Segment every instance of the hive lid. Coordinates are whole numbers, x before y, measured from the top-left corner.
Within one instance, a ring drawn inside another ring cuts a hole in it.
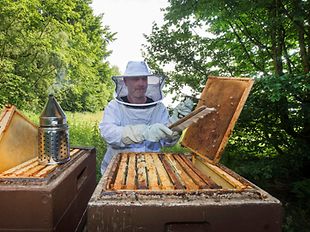
[[[206,85],[202,93],[199,101],[197,107],[204,105],[208,107],[213,107],[217,110],[209,114],[188,128],[181,143],[184,146],[188,148],[208,161],[212,163],[217,163],[220,159],[226,145],[229,137],[238,118],[249,94],[251,88],[255,80],[248,78],[211,77],[208,77]]]
[[[38,127],[34,124],[17,110],[15,106],[6,106],[0,115],[0,173],[8,169],[37,156],[37,146],[38,142],[37,137],[38,131]]]

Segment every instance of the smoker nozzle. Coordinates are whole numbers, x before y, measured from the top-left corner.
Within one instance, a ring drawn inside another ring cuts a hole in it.
[[[67,124],[66,117],[64,112],[58,103],[55,98],[52,94],[50,94],[47,102],[43,111],[40,116],[40,126],[43,127],[57,127],[62,126]]]

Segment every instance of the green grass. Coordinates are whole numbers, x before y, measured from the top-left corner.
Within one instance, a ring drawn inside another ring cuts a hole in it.
[[[102,112],[94,113],[72,113],[68,112],[66,114],[69,126],[70,146],[95,147],[96,149],[96,175],[98,182],[101,176],[100,169],[101,162],[104,154],[106,150],[106,144],[101,137],[98,127],[100,121],[102,116]]]

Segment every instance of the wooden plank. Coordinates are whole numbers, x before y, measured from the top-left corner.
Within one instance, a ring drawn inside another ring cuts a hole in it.
[[[191,190],[195,190],[199,189],[199,187],[191,178],[186,172],[182,166],[175,160],[173,155],[168,153],[167,156],[167,158],[170,162],[171,166],[173,166],[175,171],[181,179],[182,181],[185,185],[186,189]]]
[[[193,163],[189,161],[186,157],[182,156],[179,156],[182,158],[183,162],[185,162],[195,174],[196,174],[207,184],[209,188],[214,189],[219,189],[222,187],[218,185],[213,181],[213,180],[206,175],[201,172],[201,171],[194,167]]]
[[[156,166],[156,171],[157,171],[160,183],[160,186],[162,190],[171,190],[175,188],[175,187],[171,181],[168,174],[167,173],[164,166],[159,157],[159,154],[155,154],[155,152],[152,156],[154,163],[155,168]]]
[[[117,173],[115,181],[113,186],[114,190],[117,190],[122,188],[123,186],[124,188],[126,177],[126,173],[127,163],[128,157],[126,153],[124,153],[121,155],[121,159],[119,167],[117,171]]]
[[[202,178],[193,171],[192,166],[187,165],[187,164],[182,158],[183,155],[175,154],[173,156],[178,162],[182,167],[182,168],[187,174],[187,175],[191,177],[194,182],[198,185],[200,189],[204,189],[209,188],[209,185],[205,182],[204,182]]]
[[[243,184],[239,181],[230,175],[220,168],[215,165],[209,163],[205,163],[206,167],[207,166],[216,173],[232,185],[236,188],[238,189],[242,189],[246,188],[246,185]]]
[[[183,129],[189,126],[187,125],[190,125],[195,122],[197,122],[200,117],[204,117],[207,114],[214,111],[216,109],[208,108],[204,105],[202,105],[187,115],[183,117],[174,123],[170,125],[169,124],[169,129],[173,130],[174,131],[180,131],[185,130]]]
[[[151,190],[158,190],[160,189],[158,183],[158,178],[157,176],[155,164],[153,158],[154,155],[150,153],[145,153],[144,157],[145,157],[147,173],[148,181],[148,188]]]
[[[136,187],[135,180],[136,182],[136,154],[134,153],[129,153],[128,170],[126,181],[126,186],[125,188],[129,190],[134,190]]]
[[[199,170],[204,174],[206,175],[211,179],[218,185],[221,186],[222,189],[234,189],[234,186],[229,183],[228,181],[223,178],[217,173],[206,165],[206,161],[205,163],[204,160],[199,157],[199,159],[197,158],[195,162],[195,168]]]
[[[71,151],[70,152],[70,156],[73,156],[77,154],[81,149],[76,148]]]
[[[52,165],[40,165],[38,162],[38,157],[35,157],[12,168],[1,173],[0,177],[6,177],[11,175],[16,176],[25,177],[29,176],[29,177],[33,175],[35,177],[43,177],[55,169],[58,166]],[[81,149],[75,148],[70,151],[70,157],[76,155],[79,151],[80,153]],[[34,166],[33,162],[36,162],[37,167]],[[36,174],[34,173],[38,171],[41,173]],[[42,173],[40,170],[41,169],[42,169]]]
[[[38,157],[34,157],[36,158],[31,159],[12,168],[6,171],[2,172],[0,176],[4,176],[9,175],[17,171],[18,170],[23,168],[29,165],[38,160]]]
[[[145,159],[144,155],[140,153],[141,154],[136,154],[137,162],[137,181],[138,189],[147,189],[147,183],[146,166]]]
[[[111,168],[107,178],[107,183],[106,187],[109,191],[109,189],[113,189],[113,184],[115,181],[117,173],[117,171],[119,168],[121,158],[121,154],[120,156],[119,154],[115,157],[114,162]]]
[[[10,107],[6,107],[2,112],[0,118],[0,139],[1,139],[4,133],[4,132],[9,125],[9,123],[8,123],[12,118],[14,114],[14,112],[16,109],[16,107],[14,106]]]
[[[32,175],[38,172],[46,167],[49,167],[45,165],[42,165],[38,164],[38,165],[21,174],[22,175],[18,175],[21,177],[25,177],[34,176]]]
[[[38,161],[36,161],[18,170],[11,174],[18,176],[23,173],[38,165],[39,164]]]
[[[37,177],[44,177],[50,173],[58,167],[58,165],[56,164],[54,165],[49,165],[45,167],[37,173],[34,175],[32,176]]]
[[[167,159],[167,154],[163,155],[164,154],[160,155],[160,158],[166,170],[174,185],[176,189],[184,189],[184,187],[182,183],[179,179],[179,178],[175,172],[172,164],[170,164],[168,157]]]

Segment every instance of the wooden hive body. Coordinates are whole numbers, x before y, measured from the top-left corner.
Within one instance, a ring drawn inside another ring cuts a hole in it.
[[[0,209],[0,231],[82,231],[85,221],[87,204],[96,185],[96,152],[94,148],[75,148],[70,151],[71,160],[65,164],[45,165],[39,164],[37,155],[38,139],[38,127],[23,115],[13,106],[4,109],[0,116]]]
[[[209,77],[197,107],[204,105],[217,109],[189,127],[185,133],[181,143],[192,151],[188,154],[170,153],[121,153],[113,158],[104,175],[100,181],[89,203],[88,216],[90,231],[136,231],[140,229],[146,231],[262,231],[266,226],[272,231],[281,231],[281,205],[279,201],[244,178],[219,163],[220,158],[230,135],[252,87],[254,80],[247,78]],[[119,226],[113,226],[116,222],[112,221],[119,217]],[[244,220],[234,224],[243,215]]]
[[[12,168],[0,174],[0,210],[0,231],[82,231],[85,224],[87,204],[96,186],[96,173],[95,168],[96,162],[95,149],[85,148],[77,148],[71,150],[71,160],[64,164],[47,166],[42,168],[40,165],[32,165],[37,161],[25,162],[22,168],[22,164]],[[41,171],[36,170],[36,167],[40,167]]]

